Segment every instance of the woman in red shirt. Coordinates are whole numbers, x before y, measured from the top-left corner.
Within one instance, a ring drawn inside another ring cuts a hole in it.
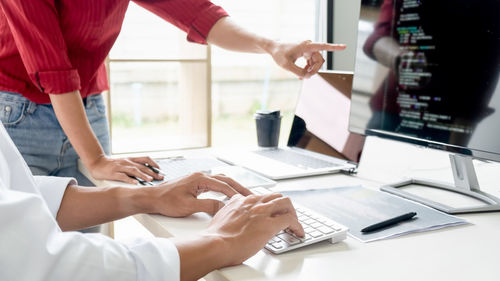
[[[0,118],[34,173],[61,176],[73,176],[87,184],[86,179],[78,172],[76,161],[79,156],[94,178],[138,183],[129,176],[135,176],[149,181],[161,177],[145,167],[144,162],[158,167],[149,157],[113,159],[109,157],[109,130],[107,126],[100,92],[109,89],[104,62],[119,33],[130,0],[91,1],[87,0],[37,0],[33,1],[1,0],[0,9]],[[324,61],[319,51],[324,50],[332,51],[344,49],[346,45],[318,44],[307,41],[296,44],[286,44],[264,38],[241,29],[230,20],[224,10],[207,0],[169,0],[157,1],[133,0],[139,5],[168,21],[186,32],[188,41],[204,44],[211,43],[230,50],[270,54],[277,64],[294,73],[301,78],[307,78],[316,73]],[[301,69],[294,62],[300,57],[306,57],[307,65]]]

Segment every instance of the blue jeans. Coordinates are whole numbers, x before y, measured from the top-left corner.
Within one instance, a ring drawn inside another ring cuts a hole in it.
[[[19,94],[0,91],[0,119],[34,175],[42,175],[68,177],[75,177],[81,186],[94,186],[78,169],[77,162],[79,157],[59,124],[52,106],[48,104],[37,104],[30,101]],[[105,105],[101,94],[88,97],[86,101],[85,110],[91,126],[106,154],[110,153],[109,127],[107,122]]]

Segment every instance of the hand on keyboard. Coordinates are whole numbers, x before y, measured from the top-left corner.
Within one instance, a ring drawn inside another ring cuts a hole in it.
[[[196,235],[188,238],[184,237],[171,239],[179,254],[181,276],[183,280],[197,280],[215,269],[240,264],[261,250],[272,237],[282,229],[288,229],[297,236],[304,237],[304,230],[297,220],[297,216],[289,198],[284,198],[281,194],[253,195],[244,196],[240,194],[235,194],[226,205],[215,214],[207,229]],[[147,190],[155,187],[148,187]]]
[[[194,173],[194,174],[170,181],[164,183],[153,187],[147,187],[150,189],[155,189],[156,194],[155,201],[150,204],[153,209],[149,213],[157,213],[172,217],[182,217],[190,215],[197,212],[205,212],[213,215],[225,205],[221,201],[212,199],[198,199],[197,197],[201,194],[208,191],[216,191],[231,197],[236,194],[240,194],[245,196],[252,194],[249,190],[230,178],[223,175],[209,175],[201,173]]]
[[[346,239],[348,228],[311,210],[299,206],[295,206],[295,210],[298,217],[299,222],[305,230],[305,236],[299,237],[288,229],[282,230],[269,240],[265,247],[268,250],[276,254],[278,254],[302,247],[326,240],[329,240],[332,244]],[[268,195],[272,193],[269,189],[261,187],[251,188],[252,192],[257,195]],[[218,199],[222,201],[220,196],[215,198],[213,194],[210,198]]]
[[[227,257],[229,261],[227,265],[233,265],[241,263],[247,258],[262,249],[266,244],[275,234],[284,229],[289,229],[290,233],[294,233],[298,237],[304,237],[304,230],[298,221],[295,210],[289,198],[282,197],[281,194],[273,193],[265,195],[252,195],[245,197],[238,195],[234,195],[220,211],[216,213],[205,233],[211,236],[217,236],[221,237],[227,249]]]
[[[347,235],[348,228],[311,210],[298,206],[294,206],[297,212],[299,223],[303,226],[305,233],[305,237],[298,237],[288,231],[282,231],[268,241],[265,248],[273,253],[278,254],[298,248],[326,240],[330,240],[331,243],[335,243],[344,240]],[[252,188],[253,194],[268,194],[272,191],[262,187]]]

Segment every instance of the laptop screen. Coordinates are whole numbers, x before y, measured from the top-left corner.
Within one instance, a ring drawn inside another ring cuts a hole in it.
[[[287,146],[296,147],[355,162],[359,161],[364,141],[364,136],[349,132],[348,127],[349,122],[350,100],[353,75],[351,72],[345,72],[323,71],[304,81],[298,101],[294,118]]]

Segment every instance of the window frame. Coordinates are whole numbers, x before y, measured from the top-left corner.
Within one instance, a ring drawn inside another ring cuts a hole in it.
[[[205,58],[187,59],[137,59],[133,58],[125,59],[113,59],[108,55],[105,62],[108,82],[110,89],[104,93],[105,97],[106,106],[110,138],[111,155],[127,154],[141,152],[141,153],[177,150],[182,149],[191,149],[211,147],[212,145],[212,76],[211,53],[211,49],[209,45],[205,45],[206,51]],[[187,99],[200,101],[194,105],[198,107],[185,115],[193,116],[195,111],[199,117],[199,112],[204,112],[205,117],[204,121],[196,122],[197,123],[192,129],[200,129],[205,131],[206,139],[205,144],[198,146],[188,146],[179,148],[179,147],[169,149],[159,148],[146,151],[135,151],[113,152],[113,141],[112,128],[113,124],[112,119],[112,106],[111,97],[112,93],[111,88],[111,77],[110,64],[117,62],[146,63],[150,62],[179,63],[182,65],[184,63],[205,63],[205,73],[204,77],[190,77],[185,79],[189,80],[194,79],[201,82],[205,85],[201,91],[191,91]]]

